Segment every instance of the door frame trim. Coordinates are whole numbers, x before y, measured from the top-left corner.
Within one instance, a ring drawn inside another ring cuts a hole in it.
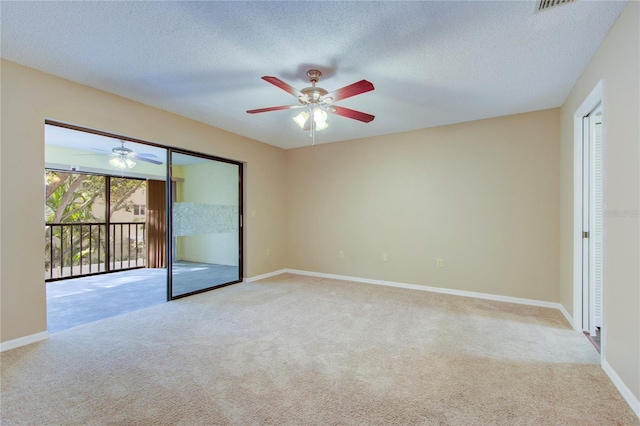
[[[574,113],[574,163],[573,190],[574,196],[573,219],[573,325],[574,330],[582,332],[583,328],[583,254],[582,250],[583,240],[582,235],[583,227],[582,218],[583,202],[583,141],[584,134],[583,125],[583,118],[589,115],[600,103],[602,111],[602,140],[604,145],[606,124],[605,117],[604,84],[604,80],[600,80]],[[605,345],[604,308],[603,311],[603,326],[601,330],[601,363],[605,358]]]

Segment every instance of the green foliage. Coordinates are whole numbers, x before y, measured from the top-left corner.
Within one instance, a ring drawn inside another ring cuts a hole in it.
[[[94,222],[98,221],[92,210],[96,199],[104,199],[106,178],[102,176],[77,174],[46,170],[45,179],[47,187],[47,196],[45,204],[45,222],[50,223],[63,223]],[[97,219],[104,220],[104,213]]]
[[[103,176],[49,170],[45,171],[45,224],[105,223],[106,212],[96,208],[102,205],[106,209],[105,201],[106,197],[105,188],[107,179]],[[114,236],[109,243],[106,239],[106,229],[104,225],[86,226],[74,225],[73,227],[47,226],[45,243],[47,255],[45,269],[48,270],[52,264],[56,267],[96,263],[105,263],[106,244],[114,245]],[[139,188],[143,188],[147,182],[141,180],[112,177],[110,188],[110,215],[122,209],[130,212],[134,203],[130,198]],[[125,239],[122,243],[139,247],[142,243]],[[113,253],[115,260],[125,260]]]
[[[122,178],[111,177],[111,215],[116,211],[124,209],[129,212],[131,211],[134,204],[134,202],[128,198],[147,183],[144,181]]]

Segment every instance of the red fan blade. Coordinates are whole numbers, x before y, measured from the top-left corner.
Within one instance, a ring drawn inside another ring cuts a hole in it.
[[[300,108],[304,107],[301,105],[293,105],[289,106],[279,106],[263,108],[259,109],[249,110],[246,111],[247,113],[252,114],[266,112],[272,111],[283,110]]]
[[[306,98],[304,94],[298,90],[281,80],[276,77],[270,76],[263,76],[262,79],[268,82],[298,98],[302,97]]]
[[[334,102],[354,96],[374,90],[374,87],[372,83],[366,80],[362,80],[329,93],[321,98],[321,101]]]
[[[369,114],[354,110],[343,107],[333,105],[327,109],[327,111],[344,117],[353,119],[367,123],[374,120],[375,116]]]

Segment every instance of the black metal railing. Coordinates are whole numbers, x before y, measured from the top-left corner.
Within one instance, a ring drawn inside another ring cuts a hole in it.
[[[146,267],[145,222],[95,223],[55,223],[45,224],[45,281],[53,281],[63,279],[137,268]]]

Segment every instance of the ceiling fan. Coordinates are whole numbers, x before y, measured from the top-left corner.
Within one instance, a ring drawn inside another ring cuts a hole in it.
[[[288,105],[263,108],[245,111],[250,114],[291,109],[304,109],[294,120],[303,130],[310,130],[312,136],[315,130],[322,130],[329,126],[326,122],[327,112],[366,123],[370,122],[376,117],[370,114],[334,105],[332,103],[351,97],[374,90],[373,84],[367,80],[363,80],[330,92],[316,85],[322,75],[319,70],[311,69],[306,73],[312,86],[298,90],[276,77],[263,75],[262,79],[298,98],[299,105]]]
[[[109,161],[110,164],[120,169],[125,169],[132,168],[136,165],[136,161],[148,162],[149,163],[159,165],[163,164],[162,162],[152,158],[157,158],[156,154],[146,153],[137,153],[125,146],[125,140],[120,140],[121,145],[112,148],[110,154],[104,154],[112,157]],[[107,153],[108,151],[93,148],[95,150]]]

